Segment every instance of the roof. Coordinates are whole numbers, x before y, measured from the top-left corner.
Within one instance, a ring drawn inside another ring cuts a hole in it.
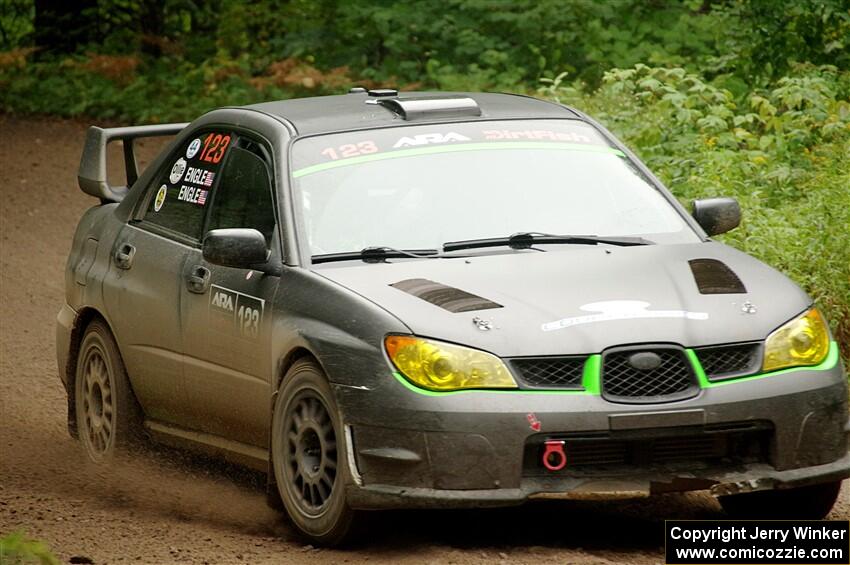
[[[354,92],[349,94],[284,100],[261,103],[246,107],[286,119],[293,125],[299,135],[303,135],[416,124],[499,119],[562,118],[579,118],[578,114],[559,104],[521,95],[492,93],[446,92],[402,92],[388,98],[384,92],[380,98],[372,96],[367,92]],[[385,105],[377,104],[377,100],[396,100],[451,99],[454,98],[472,98],[480,109],[480,116],[447,117],[435,112],[432,118],[426,113],[417,116],[415,120],[406,120]]]

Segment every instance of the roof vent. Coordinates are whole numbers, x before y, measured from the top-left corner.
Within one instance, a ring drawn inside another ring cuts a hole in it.
[[[446,98],[402,98],[380,99],[378,103],[397,114],[406,120],[414,120],[424,118],[450,118],[466,116],[481,116],[481,110],[476,101],[469,97],[450,97]]]
[[[395,89],[370,89],[367,94],[371,97],[381,98],[384,97],[393,97],[398,95],[398,91]]]

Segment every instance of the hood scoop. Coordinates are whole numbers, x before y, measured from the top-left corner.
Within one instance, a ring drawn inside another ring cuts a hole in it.
[[[499,308],[503,306],[487,299],[453,287],[422,278],[413,278],[388,285],[453,313]]]
[[[747,290],[740,279],[725,263],[715,259],[702,258],[688,261],[700,294],[746,294]]]

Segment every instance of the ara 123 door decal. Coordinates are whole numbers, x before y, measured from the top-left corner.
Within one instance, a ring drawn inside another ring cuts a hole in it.
[[[211,329],[220,333],[244,339],[253,340],[258,338],[264,311],[265,300],[216,285],[211,285],[209,308]]]

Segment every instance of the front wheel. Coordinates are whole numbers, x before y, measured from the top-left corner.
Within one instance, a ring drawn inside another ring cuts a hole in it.
[[[349,540],[356,514],[347,504],[345,498],[346,468],[345,453],[345,437],[330,387],[321,369],[312,360],[297,361],[287,373],[275,403],[272,425],[272,464],[278,490],[287,514],[300,533],[313,542],[324,545],[337,545]]]
[[[828,515],[837,499],[841,485],[841,480],[819,484],[783,490],[772,490],[719,497],[719,501],[725,512],[733,518],[748,519],[796,519],[819,520],[824,518]]]

